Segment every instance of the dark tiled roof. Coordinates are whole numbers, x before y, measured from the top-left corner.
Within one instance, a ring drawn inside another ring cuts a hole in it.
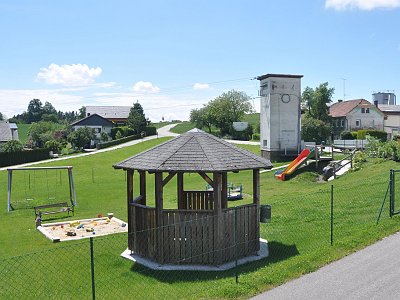
[[[0,142],[4,142],[7,141],[12,140],[12,136],[10,126],[11,125],[7,122],[0,121]]]
[[[299,75],[283,74],[265,74],[257,77],[257,80],[262,80],[270,77],[287,78],[302,78],[303,76],[304,75]]]
[[[197,130],[188,132],[173,139],[125,160],[115,165],[114,168],[144,170],[152,172],[159,171],[165,171],[170,172],[174,171],[191,172],[198,172],[235,171],[253,169],[272,168],[271,162],[244,149],[236,146],[205,132]]]
[[[115,124],[112,122],[96,114],[95,114],[88,116],[71,124],[71,126],[77,126],[75,125],[82,126],[108,126],[113,127]]]
[[[102,116],[103,118],[112,119],[127,119],[128,117],[132,106],[86,106],[86,114],[91,114],[89,115],[96,114]]]
[[[360,105],[367,105],[372,106],[372,104],[366,100],[364,99],[354,99],[356,100],[351,100],[340,102],[335,103],[330,106],[329,109],[329,113],[331,117],[343,117],[345,116],[356,107]]]

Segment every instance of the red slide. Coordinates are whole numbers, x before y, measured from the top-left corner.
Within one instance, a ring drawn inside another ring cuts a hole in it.
[[[285,175],[290,174],[292,174],[301,164],[305,162],[310,154],[311,153],[309,149],[308,150],[307,148],[303,150],[296,159],[292,161],[286,169],[282,171],[282,170],[275,172],[275,177],[283,181],[285,180]]]

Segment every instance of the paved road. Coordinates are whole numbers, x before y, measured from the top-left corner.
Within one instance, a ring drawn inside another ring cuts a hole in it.
[[[326,266],[313,273],[308,274],[251,299],[255,300],[268,299],[294,299],[298,300],[303,299],[400,299],[400,269],[397,265],[400,261],[400,232],[378,242],[364,249]]]

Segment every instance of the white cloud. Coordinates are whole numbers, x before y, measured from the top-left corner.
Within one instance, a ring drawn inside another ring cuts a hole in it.
[[[193,85],[193,89],[196,90],[200,90],[209,89],[209,84],[205,83],[196,83]]]
[[[85,64],[77,64],[63,65],[51,64],[46,68],[41,68],[39,73],[37,75],[38,80],[46,82],[48,84],[57,84],[65,86],[84,86],[89,85],[94,83],[95,78],[101,75],[102,71],[101,67],[91,68]]]
[[[160,90],[160,88],[156,86],[154,86],[151,82],[139,81],[133,85],[133,89],[135,92],[148,93],[158,93]]]
[[[355,9],[367,10],[371,10],[379,8],[395,8],[400,7],[400,0],[325,0],[325,8],[331,8],[337,10]]]

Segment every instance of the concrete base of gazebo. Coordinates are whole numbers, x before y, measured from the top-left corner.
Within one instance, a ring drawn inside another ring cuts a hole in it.
[[[235,261],[216,266],[196,265],[181,265],[167,264],[163,265],[143,257],[134,253],[132,255],[130,250],[126,249],[121,255],[123,257],[130,260],[140,264],[148,268],[155,270],[174,271],[172,270],[185,271],[223,271],[234,268],[236,264]],[[237,264],[241,265],[268,257],[269,254],[268,241],[264,239],[260,238],[260,249],[256,255],[249,256],[238,259]]]

